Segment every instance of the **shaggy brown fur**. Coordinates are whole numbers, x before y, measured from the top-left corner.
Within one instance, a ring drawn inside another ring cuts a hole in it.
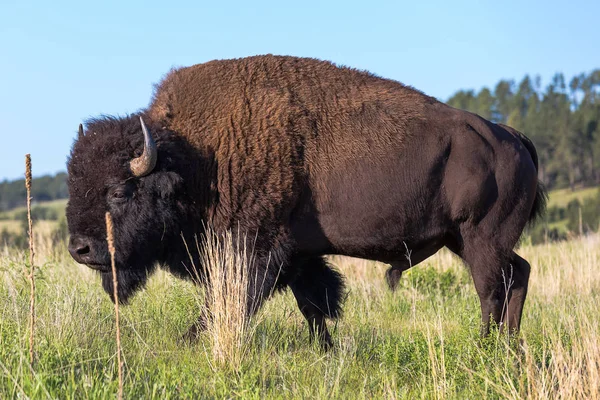
[[[239,220],[241,211],[248,221],[279,220],[297,199],[299,186],[311,169],[314,174],[330,173],[368,154],[368,158],[376,158],[403,140],[403,136],[410,133],[405,128],[411,121],[422,120],[425,104],[433,104],[435,100],[399,83],[379,78],[367,73],[348,68],[340,68],[329,62],[289,57],[263,56],[243,59],[216,61],[171,71],[157,88],[148,112],[151,119],[184,136],[194,148],[213,152],[217,160],[227,160],[227,166],[218,170],[219,222],[230,223],[230,219]]]
[[[311,329],[327,345],[331,342],[323,318],[339,316],[343,285],[340,276],[321,259],[325,254],[343,254],[391,263],[387,278],[392,289],[409,264],[405,257],[407,246],[412,252],[412,266],[446,246],[469,263],[481,302],[485,333],[491,317],[498,323],[503,320],[517,330],[527,289],[529,265],[512,251],[527,221],[543,210],[544,191],[537,181],[537,158],[534,147],[522,134],[464,111],[453,109],[407,86],[363,72],[319,60],[268,55],[232,60],[215,61],[171,71],[157,87],[149,108],[142,113],[159,146],[158,163],[151,175],[135,179],[127,168],[128,161],[142,152],[142,137],[135,116],[118,119],[102,119],[88,122],[86,135],[75,144],[69,164],[71,198],[68,213],[74,258],[104,271],[105,260],[101,228],[95,218],[109,208],[124,238],[120,253],[126,299],[143,283],[157,261],[179,276],[189,276],[190,265],[179,233],[190,239],[201,233],[204,220],[218,231],[238,227],[255,239],[265,285],[253,287],[252,297],[263,299],[275,288],[291,287]],[[513,283],[507,308],[503,312],[504,279],[510,271]],[[277,268],[265,269],[269,253]]]

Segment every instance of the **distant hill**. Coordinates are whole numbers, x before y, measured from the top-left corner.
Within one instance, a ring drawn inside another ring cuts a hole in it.
[[[33,179],[32,186],[32,197],[34,202],[45,202],[68,198],[67,179],[67,174],[63,172],[55,175],[56,176],[47,175]],[[26,191],[24,179],[9,181],[6,180],[0,183],[0,211],[5,211],[21,206],[25,206],[26,202]]]

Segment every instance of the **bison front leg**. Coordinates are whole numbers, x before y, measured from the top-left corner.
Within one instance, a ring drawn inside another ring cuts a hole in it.
[[[343,295],[344,285],[341,275],[330,267],[323,258],[305,258],[293,260],[291,268],[296,273],[296,277],[289,285],[297,301],[298,307],[308,322],[311,340],[316,337],[325,351],[332,347],[332,340],[326,325],[326,318],[337,318],[341,313],[341,299]]]
[[[199,317],[196,322],[193,323],[187,331],[182,337],[182,340],[188,342],[195,342],[198,338],[201,332],[206,331],[207,327],[208,310],[208,306],[205,304]]]

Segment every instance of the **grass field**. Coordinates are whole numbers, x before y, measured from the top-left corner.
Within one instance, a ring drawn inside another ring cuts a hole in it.
[[[404,274],[400,290],[390,294],[383,281],[384,265],[348,258],[333,258],[333,263],[346,275],[349,290],[342,319],[331,324],[335,349],[325,354],[309,341],[308,330],[290,293],[278,294],[258,313],[245,343],[246,352],[238,363],[219,363],[213,356],[211,339],[203,334],[195,345],[178,340],[197,316],[202,295],[190,284],[160,272],[150,282],[148,288],[137,295],[130,306],[121,308],[121,329],[125,366],[125,398],[393,398],[600,398],[600,316],[597,309],[600,302],[600,237],[592,236],[568,242],[523,248],[519,252],[533,265],[520,342],[496,334],[484,340],[479,338],[479,304],[467,269],[452,255],[444,251]],[[55,249],[40,244],[37,280],[37,363],[32,370],[28,361],[28,285],[23,273],[25,256],[10,249],[0,250],[0,398],[116,398],[117,380],[114,310],[95,273],[70,261],[63,248]]]
[[[20,221],[10,220],[0,220],[0,232],[5,228],[8,232],[15,233],[19,233],[23,231],[23,227]],[[36,222],[36,229],[45,232],[49,232],[53,229],[58,225],[58,221],[42,220]]]
[[[55,211],[59,214],[63,214],[67,203],[67,199],[61,199],[57,200],[35,203],[32,204],[32,208],[41,207],[48,208]],[[17,215],[23,212],[26,212],[26,207],[25,206],[19,207],[9,210],[5,211],[0,211],[0,220],[11,219],[16,219]]]
[[[550,191],[549,196],[548,207],[566,208],[569,203],[574,200],[578,200],[582,204],[588,199],[598,195],[599,187],[589,187],[587,188],[582,188],[572,191],[567,188]],[[569,231],[568,226],[568,218],[557,220],[547,224],[548,229],[556,229],[560,232],[564,232],[565,234]]]
[[[42,220],[34,219],[37,229],[45,232],[56,228],[61,217],[64,217],[67,200],[64,199],[45,202],[37,203],[32,206],[33,210],[42,207],[48,209],[48,211],[58,217],[53,220]],[[0,232],[4,230],[11,233],[17,234],[22,232],[22,224],[18,217],[27,211],[25,207],[19,207],[6,211],[0,211]]]
[[[550,192],[548,206],[551,207],[553,206],[565,208],[570,201],[577,199],[582,203],[586,198],[592,197],[598,194],[599,187],[589,187],[587,188],[583,188],[572,191],[569,188],[554,190]]]

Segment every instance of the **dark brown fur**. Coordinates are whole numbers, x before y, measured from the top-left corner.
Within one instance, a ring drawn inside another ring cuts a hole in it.
[[[71,197],[68,214],[71,234],[100,237],[104,229],[87,213],[113,212],[117,228],[120,214],[132,220],[124,223],[122,235],[131,239],[121,253],[122,270],[132,270],[131,293],[146,281],[141,272],[149,273],[155,261],[165,264],[172,272],[184,277],[189,267],[179,234],[189,237],[202,233],[203,220],[219,231],[237,227],[257,238],[256,243],[263,265],[269,254],[281,271],[260,269],[267,278],[265,288],[254,288],[256,298],[265,299],[273,288],[290,286],[313,332],[318,333],[325,344],[330,342],[323,318],[338,316],[343,285],[340,276],[321,259],[324,254],[340,254],[377,260],[392,264],[387,277],[392,288],[407,267],[406,247],[412,251],[412,266],[446,246],[469,263],[481,302],[485,333],[489,328],[490,315],[498,323],[504,319],[513,330],[518,328],[527,288],[529,265],[512,251],[529,219],[543,210],[544,193],[537,181],[537,157],[532,144],[520,133],[443,104],[407,86],[360,71],[317,60],[267,55],[234,60],[215,61],[171,71],[156,88],[154,99],[143,114],[159,145],[159,161],[154,173],[142,178],[131,178],[126,162],[141,151],[141,134],[133,117],[88,122],[86,135],[75,144],[69,165]],[[110,196],[111,186],[130,185],[128,203],[115,205]],[[132,253],[151,247],[152,251],[145,262],[133,268]],[[507,310],[502,308],[505,296],[503,279],[513,279]],[[105,262],[100,241],[95,239],[92,252],[98,253],[99,266]],[[153,199],[160,199],[159,208],[150,210]],[[115,144],[115,149],[104,150],[107,141]],[[84,193],[89,190],[96,196],[88,200]],[[94,162],[94,171],[81,165]],[[93,136],[94,129],[105,132]],[[148,226],[141,232],[136,225]]]

